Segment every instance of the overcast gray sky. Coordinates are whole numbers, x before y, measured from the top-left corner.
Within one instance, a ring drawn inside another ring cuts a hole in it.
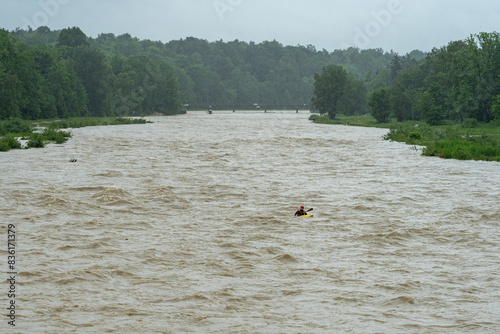
[[[313,45],[318,49],[334,50],[354,46],[363,49],[380,47],[387,51],[393,50],[401,54],[415,50],[429,51],[434,47],[441,47],[452,41],[465,39],[472,33],[500,31],[500,1],[496,0],[302,0],[0,0],[2,4],[0,16],[0,27],[9,30],[46,25],[53,30],[76,26],[80,27],[87,36],[97,37],[99,33],[130,34],[141,39],[159,40],[164,42],[191,36],[212,41],[219,40],[230,41],[235,40],[260,42],[274,39],[285,45]]]

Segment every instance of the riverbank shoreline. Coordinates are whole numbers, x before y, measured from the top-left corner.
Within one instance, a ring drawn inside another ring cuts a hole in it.
[[[54,120],[33,120],[11,119],[0,121],[0,152],[6,152],[13,149],[43,148],[49,143],[61,144],[67,141],[72,135],[68,129],[90,126],[99,126],[152,123],[141,117],[85,117],[83,118],[53,119]]]
[[[332,120],[326,115],[312,114],[309,119],[315,123],[322,124],[344,125],[355,126],[385,128],[389,130],[388,134],[384,136],[384,139],[399,142],[403,142],[409,145],[422,147],[422,154],[426,156],[434,156],[446,159],[491,161],[500,162],[500,126],[492,123],[481,123],[471,120],[467,120],[461,123],[451,123],[435,126],[431,126],[421,121],[381,123],[377,123],[375,119],[369,115],[361,116],[345,116],[341,115],[336,119]]]

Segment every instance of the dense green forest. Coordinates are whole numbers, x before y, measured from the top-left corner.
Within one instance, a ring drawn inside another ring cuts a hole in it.
[[[371,115],[384,124],[394,117],[399,122],[410,120],[424,120],[430,125],[438,125],[448,121],[461,122],[465,120],[479,122],[500,121],[500,37],[498,33],[481,33],[460,41],[451,42],[447,46],[434,50],[425,58],[419,61],[411,58],[393,55],[391,62],[384,71],[380,71],[366,81],[386,83],[372,86],[368,99]],[[345,114],[346,107],[342,104],[347,95],[356,93],[348,85],[345,70],[336,66],[331,65],[323,69],[321,75],[317,75],[313,100],[322,113],[328,113],[333,120],[337,112]]]
[[[386,69],[372,75],[365,83],[373,82],[386,83],[371,87],[367,101],[373,121],[382,127],[390,127],[390,133],[384,138],[424,147],[422,154],[454,159],[500,161],[500,35],[496,33],[479,33],[461,41],[450,42],[447,46],[434,50],[425,58],[419,61],[406,57],[394,56]],[[314,83],[313,102],[322,116],[313,115],[310,119],[316,122],[338,124],[337,114],[347,115],[350,108],[365,97],[360,80],[349,75],[343,67],[336,65],[330,65],[323,68],[321,74],[316,74]],[[370,123],[370,117],[357,118],[356,123]]]
[[[23,32],[19,30],[12,34],[0,29],[0,119],[19,117],[25,119],[56,118],[99,116],[141,115],[156,112],[168,114],[179,113],[182,109],[182,98],[174,68],[165,61],[151,59],[144,57],[127,58],[123,57],[108,57],[102,50],[92,45],[87,37],[79,28],[65,29],[57,33],[51,32],[46,26],[33,31]],[[27,37],[31,35],[40,37],[39,43],[29,44],[16,38],[23,35]]]
[[[0,31],[0,86],[2,91],[0,105],[0,118],[19,117],[29,119],[61,117],[146,115],[154,113],[175,114],[186,109],[205,109],[211,106],[216,109],[253,108],[255,103],[264,108],[310,108],[315,74],[330,63],[342,66],[358,84],[358,89],[365,94],[361,102],[343,111],[349,113],[367,113],[366,96],[372,89],[389,84],[389,75],[386,69],[396,54],[379,49],[361,50],[354,48],[333,51],[317,50],[312,46],[284,46],[276,41],[269,41],[258,44],[238,41],[226,42],[221,41],[211,42],[191,37],[166,43],[138,39],[128,35],[101,34],[96,38],[87,37],[79,28],[70,28],[55,32],[46,27],[40,27],[35,30]],[[425,58],[425,53],[415,51],[405,57],[416,61]]]
[[[498,33],[482,33],[434,50],[428,54],[418,51],[403,55],[377,49],[361,50],[354,48],[333,51],[317,50],[312,46],[284,46],[276,41],[267,41],[259,44],[237,41],[225,42],[221,41],[211,42],[193,37],[167,42],[140,40],[129,35],[100,34],[97,38],[89,38],[77,27],[54,32],[45,26],[34,30],[0,31],[0,119],[15,117],[30,119],[59,117],[148,115],[154,113],[175,114],[187,109],[205,109],[211,106],[216,109],[253,108],[256,103],[264,108],[313,108],[334,118],[336,114],[352,115],[370,113],[381,123],[395,117],[398,121],[424,120],[431,124],[438,124],[447,120],[461,121],[469,119],[486,122],[500,118],[500,45]]]

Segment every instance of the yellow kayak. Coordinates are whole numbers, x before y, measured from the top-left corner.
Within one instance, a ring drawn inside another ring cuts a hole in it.
[[[314,217],[314,215],[300,215],[302,216],[297,216],[300,217]]]

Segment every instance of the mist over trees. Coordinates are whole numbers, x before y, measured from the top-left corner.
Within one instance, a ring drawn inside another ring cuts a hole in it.
[[[190,109],[205,109],[211,106],[215,109],[252,108],[257,104],[264,108],[311,108],[334,117],[338,114],[350,115],[371,113],[381,123],[393,118],[399,121],[424,120],[431,124],[438,124],[446,120],[462,121],[468,119],[486,122],[500,118],[500,39],[498,33],[483,33],[471,36],[465,40],[452,42],[427,54],[416,50],[404,56],[378,49],[362,50],[354,48],[333,51],[317,50],[312,46],[285,46],[276,41],[257,43],[240,41],[212,42],[191,37],[166,43],[148,40],[140,40],[130,35],[101,34],[96,38],[89,38],[77,27],[52,32],[47,26],[34,30],[0,31],[0,118],[20,117],[29,119],[80,116],[112,116],[145,115],[155,113],[174,114],[182,112],[188,103]]]
[[[373,76],[372,81],[382,82],[386,80],[385,88],[372,90],[369,100],[374,117],[380,122],[384,122],[390,117],[394,117],[400,122],[408,120],[424,120],[431,125],[436,125],[448,120],[460,122],[470,119],[481,122],[489,122],[493,120],[500,120],[500,36],[497,32],[472,35],[465,40],[450,42],[447,46],[433,49],[426,58],[419,61],[394,55],[390,65],[377,76],[384,76],[378,79]]]
[[[312,46],[284,46],[276,41],[267,41],[259,44],[237,41],[225,42],[221,41],[211,42],[191,37],[166,43],[138,39],[129,35],[100,34],[97,38],[89,38],[78,28],[70,28],[59,31],[52,31],[45,26],[34,30],[2,31],[1,49],[16,49],[0,60],[1,84],[15,90],[7,97],[0,113],[0,117],[45,118],[79,116],[109,116],[146,115],[155,112],[170,114],[182,112],[186,103],[192,109],[221,108],[254,108],[255,103],[264,108],[310,108],[314,84],[314,75],[330,64],[341,66],[349,73],[349,78],[357,78],[350,83],[360,92],[372,89],[365,79],[375,86],[384,85],[369,78],[383,81],[377,73],[389,65],[394,55],[380,49],[364,50],[354,48],[333,51],[317,50]],[[353,94],[343,99],[343,112],[350,113],[366,112],[366,91],[360,100]],[[10,63],[21,61],[25,63],[16,67]],[[30,80],[29,75],[35,76],[37,81]],[[8,84],[14,80],[19,86]],[[424,57],[423,52],[416,56]]]
[[[365,75],[364,82],[369,93],[367,102],[372,116],[380,123],[385,123],[394,118],[399,122],[411,120],[422,120],[431,125],[438,125],[448,121],[461,122],[468,120],[483,122],[500,121],[500,34],[495,32],[472,35],[465,40],[451,42],[445,47],[433,49],[425,58],[416,57],[411,54],[404,56],[393,54],[390,62],[385,68]],[[333,67],[324,67],[321,74],[315,75],[315,88],[312,101],[321,113],[327,113],[333,120],[338,112],[348,116],[352,112],[345,106],[338,108],[336,100],[329,100],[325,106],[324,101],[332,98],[341,99],[348,94],[356,97],[356,90],[345,88],[345,75],[332,76]],[[357,112],[361,114],[364,108],[356,107]],[[357,101],[363,99],[359,94]],[[337,68],[337,74],[342,71]],[[332,108],[337,108],[333,113]]]
[[[93,44],[78,27],[70,28],[54,33],[44,26],[34,31],[26,31],[18,30],[10,34],[4,30],[0,30],[0,119],[13,118],[35,119],[98,116],[148,115],[153,113],[176,114],[183,110],[183,98],[174,68],[164,60],[155,60],[144,56],[126,57],[115,54],[108,54]]]
[[[150,59],[164,60],[175,68],[178,81],[186,103],[192,108],[208,108],[209,105],[215,108],[253,108],[254,104],[270,108],[291,108],[310,107],[315,73],[321,71],[322,67],[332,64],[342,65],[348,72],[363,78],[384,68],[390,63],[393,55],[380,49],[362,50],[353,48],[331,52],[324,50],[319,51],[312,46],[284,46],[276,41],[266,41],[258,44],[251,42],[234,41],[226,42],[221,41],[211,42],[193,37],[164,43],[137,39],[128,34],[117,36],[110,34],[102,34],[89,42],[109,54],[117,54],[124,57],[144,56]]]

